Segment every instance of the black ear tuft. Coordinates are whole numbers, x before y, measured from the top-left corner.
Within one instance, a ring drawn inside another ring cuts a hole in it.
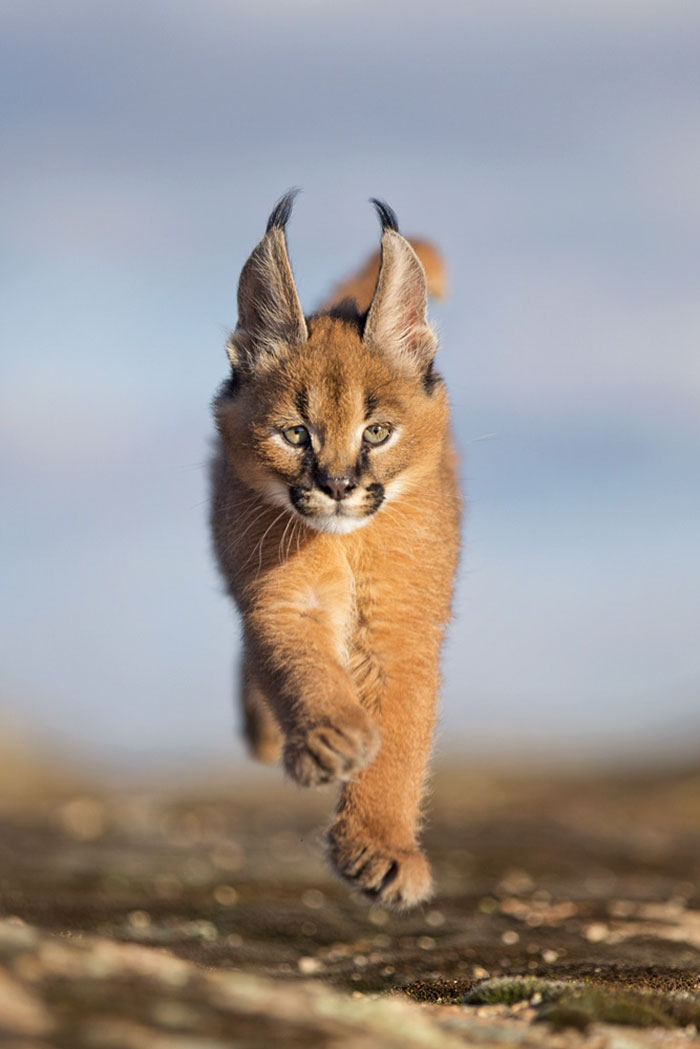
[[[399,233],[399,228],[397,216],[391,207],[385,202],[375,198],[370,198],[370,202],[374,205],[380,220],[383,234],[387,229]]]
[[[284,232],[290,217],[294,201],[300,190],[297,188],[292,188],[279,200],[269,217],[265,233],[269,233],[274,229],[279,229]]]

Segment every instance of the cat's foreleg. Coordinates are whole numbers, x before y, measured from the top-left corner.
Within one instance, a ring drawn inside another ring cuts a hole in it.
[[[285,590],[284,600],[273,589],[261,595],[245,618],[246,649],[257,679],[262,687],[284,735],[283,758],[286,771],[297,782],[305,786],[347,780],[372,761],[378,747],[379,737],[373,720],[360,704],[354,682],[343,660],[343,618],[329,598],[326,605],[308,596],[308,582],[301,592]]]
[[[406,660],[385,668],[385,689],[379,701],[379,711],[376,717],[382,741],[375,761],[343,787],[335,821],[329,833],[329,854],[336,871],[372,899],[384,905],[401,909],[414,906],[432,895],[432,882],[429,865],[417,842],[421,798],[424,791],[426,766],[431,746],[435,716],[435,700],[438,684],[437,657],[426,660],[423,652],[423,660]]]

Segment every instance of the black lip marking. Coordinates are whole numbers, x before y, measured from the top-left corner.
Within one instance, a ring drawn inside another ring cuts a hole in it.
[[[373,513],[377,511],[382,504],[385,498],[385,490],[383,485],[377,482],[367,485],[367,493],[370,498],[370,504],[368,509],[368,513]]]
[[[309,507],[305,505],[306,499],[310,495],[310,490],[297,485],[291,485],[289,489],[290,500],[295,509],[304,516],[309,516]]]
[[[313,493],[314,489],[298,485],[289,485],[290,502],[300,515],[310,517],[315,516],[312,508],[309,504],[309,500]],[[385,500],[385,489],[382,484],[375,482],[365,488],[366,499],[360,515],[367,517],[377,512]],[[347,515],[345,506],[338,502],[334,510],[334,515],[344,517],[355,515]]]

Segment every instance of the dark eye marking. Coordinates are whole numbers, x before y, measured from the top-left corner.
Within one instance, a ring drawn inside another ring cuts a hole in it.
[[[363,441],[357,460],[355,469],[357,477],[362,477],[368,469],[369,465],[369,450],[366,444]]]
[[[378,397],[373,393],[370,392],[365,395],[364,407],[365,411],[365,418],[369,419],[375,412],[378,406]]]
[[[301,419],[307,420],[308,418],[309,405],[308,400],[308,393],[306,388],[302,388],[296,392],[295,399],[295,405]]]

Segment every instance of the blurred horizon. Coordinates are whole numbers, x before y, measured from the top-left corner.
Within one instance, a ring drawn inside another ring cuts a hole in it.
[[[684,2],[550,0],[363,4],[298,2],[136,4],[8,0],[0,16],[5,149],[0,416],[4,567],[0,717],[98,761],[140,764],[195,755],[240,760],[232,695],[238,625],[214,571],[206,527],[206,462],[212,434],[209,401],[226,372],[225,335],[234,325],[237,276],[282,191],[303,187],[287,233],[302,304],[308,310],[377,246],[377,223],[366,198],[382,196],[396,209],[403,231],[433,240],[447,259],[451,296],[431,310],[441,336],[439,364],[450,389],[468,507],[460,578],[446,653],[439,751],[605,756],[686,753],[700,740],[700,353],[700,62],[700,7]]]

